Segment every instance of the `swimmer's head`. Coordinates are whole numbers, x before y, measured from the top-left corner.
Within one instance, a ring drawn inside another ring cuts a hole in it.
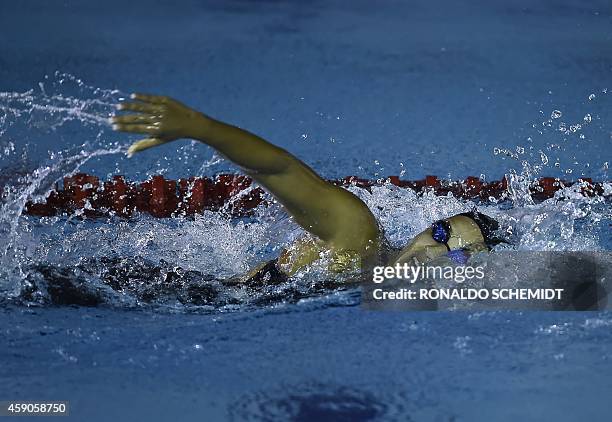
[[[476,252],[489,250],[495,245],[504,241],[494,236],[499,226],[498,222],[492,218],[475,211],[465,213],[459,214],[452,217],[434,222],[432,226],[415,236],[405,248],[401,250],[395,262],[400,263],[411,263],[415,260],[421,264],[453,251],[462,250],[472,252]]]

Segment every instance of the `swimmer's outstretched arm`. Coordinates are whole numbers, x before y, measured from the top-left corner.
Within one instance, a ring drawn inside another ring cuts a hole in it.
[[[379,230],[375,219],[366,205],[353,194],[324,180],[305,164],[286,151],[249,132],[211,118],[167,97],[137,94],[131,97],[137,101],[119,104],[118,109],[135,113],[112,117],[113,128],[120,131],[145,134],[149,137],[133,144],[128,151],[128,155],[181,138],[191,138],[202,142],[212,147],[239,166],[249,175],[276,197],[301,227],[326,242],[331,248],[365,253],[378,240]]]

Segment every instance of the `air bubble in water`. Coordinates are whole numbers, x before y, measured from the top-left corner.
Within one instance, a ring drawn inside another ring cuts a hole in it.
[[[588,98],[590,102],[591,101],[594,100],[596,96],[594,95],[596,94],[591,93],[593,94],[590,94]]]
[[[553,119],[557,119],[561,117],[562,116],[562,112],[558,110],[553,110],[553,112],[551,114],[551,118]]]
[[[591,115],[587,113],[584,117],[583,119],[585,123],[590,123],[592,121],[592,117]]]
[[[542,151],[540,151],[540,155],[542,163],[545,165],[547,165],[549,161],[547,155]]]

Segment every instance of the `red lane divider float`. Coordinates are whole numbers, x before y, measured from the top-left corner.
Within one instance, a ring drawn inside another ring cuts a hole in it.
[[[260,188],[252,186],[252,179],[244,175],[222,174],[214,178],[192,177],[188,179],[168,180],[159,175],[140,183],[127,182],[122,176],[114,176],[111,180],[101,183],[98,177],[81,173],[63,179],[63,190],[58,187],[49,194],[45,202],[27,202],[25,210],[27,214],[38,216],[51,216],[64,213],[80,213],[88,217],[96,217],[114,214],[127,217],[132,215],[135,211],[143,212],[159,218],[198,214],[206,210],[223,211],[236,216],[247,215],[260,204],[267,203],[264,191]],[[443,181],[434,176],[427,176],[423,180],[409,181],[401,180],[397,175],[375,181],[351,176],[343,179],[330,181],[339,186],[355,186],[366,189],[388,183],[403,188],[408,188],[418,192],[430,191],[438,195],[446,195],[450,193],[456,197],[488,201],[492,198],[504,200],[507,196],[508,186],[506,178],[499,181],[485,182],[475,177],[469,177],[462,181],[454,182]],[[577,182],[569,182],[554,178],[545,177],[533,182],[531,192],[534,199],[541,200],[553,197],[556,191],[576,183],[581,183],[581,193],[587,196],[604,195],[603,183],[593,183],[591,179],[581,179]]]

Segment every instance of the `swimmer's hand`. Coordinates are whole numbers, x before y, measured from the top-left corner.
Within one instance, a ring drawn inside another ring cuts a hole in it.
[[[137,101],[121,103],[117,106],[117,110],[134,112],[132,113],[111,117],[111,123],[114,130],[124,132],[145,134],[149,136],[132,144],[129,148],[127,154],[129,158],[135,153],[181,138],[195,138],[205,130],[211,120],[206,116],[168,97],[140,94],[132,94],[131,98]]]

